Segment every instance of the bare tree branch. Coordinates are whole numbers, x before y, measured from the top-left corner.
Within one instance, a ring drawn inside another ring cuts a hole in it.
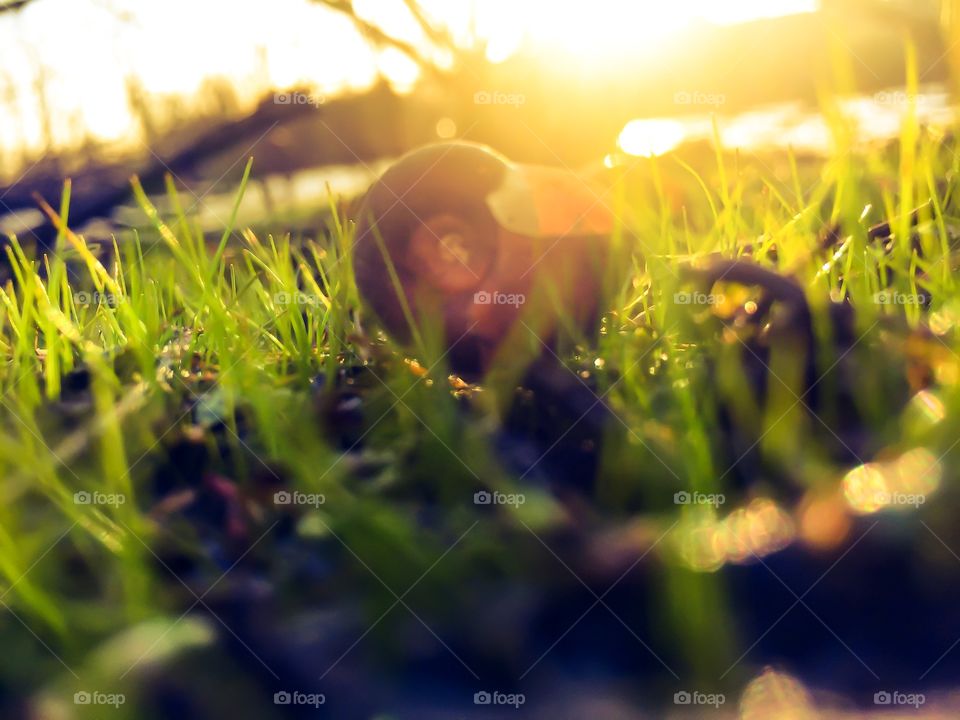
[[[435,64],[429,60],[424,50],[417,47],[411,43],[388,34],[374,23],[358,16],[353,4],[353,0],[312,0],[331,9],[346,15],[352,20],[360,32],[374,45],[390,47],[398,50],[414,61],[424,69],[436,70]],[[403,0],[415,20],[432,43],[448,49],[455,49],[452,40],[447,33],[435,27],[425,15],[415,0]]]
[[[0,0],[0,13],[18,11],[31,2],[31,0]]]
[[[445,49],[452,51],[456,49],[450,33],[443,29],[435,26],[426,15],[417,0],[404,0],[404,3],[411,15],[416,21],[427,38],[436,45]]]

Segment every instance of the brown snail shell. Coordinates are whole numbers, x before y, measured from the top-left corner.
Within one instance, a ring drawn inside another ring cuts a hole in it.
[[[416,338],[404,311],[405,302],[416,325],[433,322],[440,327],[452,369],[463,374],[480,374],[489,368],[498,354],[509,354],[509,345],[523,335],[524,325],[545,341],[554,336],[562,321],[584,331],[595,324],[616,219],[602,201],[602,192],[572,173],[551,168],[516,165],[486,146],[461,141],[425,146],[399,159],[369,188],[358,210],[353,263],[360,296],[393,337],[406,343]],[[394,274],[404,294],[400,298]]]

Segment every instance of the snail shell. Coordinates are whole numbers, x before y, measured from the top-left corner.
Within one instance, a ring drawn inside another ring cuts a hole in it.
[[[481,374],[516,341],[524,325],[544,340],[554,337],[561,321],[585,331],[594,324],[616,219],[602,201],[602,192],[574,174],[551,168],[516,165],[486,146],[458,141],[427,146],[398,159],[369,189],[359,207],[353,261],[360,297],[393,337],[406,343],[416,336],[405,314],[405,303],[418,327],[432,323],[441,330],[452,369],[464,375]]]

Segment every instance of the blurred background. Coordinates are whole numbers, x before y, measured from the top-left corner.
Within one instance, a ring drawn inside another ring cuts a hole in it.
[[[677,0],[668,4],[601,0],[590,4],[457,0],[296,0],[230,5],[212,0],[173,0],[162,5],[114,0],[13,0],[0,4],[0,232],[50,239],[32,194],[58,198],[64,176],[73,176],[72,222],[91,236],[103,237],[139,216],[126,210],[130,175],[137,173],[149,189],[160,189],[165,172],[203,199],[197,210],[215,228],[218,204],[228,205],[248,155],[257,157],[242,219],[281,213],[289,223],[325,203],[327,185],[346,196],[362,189],[387,159],[429,140],[463,138],[490,144],[516,160],[592,169],[615,164],[617,152],[632,156],[658,154],[712,135],[715,116],[724,146],[750,151],[789,146],[798,152],[828,153],[832,136],[817,109],[820,98],[840,92],[865,141],[896,136],[908,98],[892,89],[904,83],[904,40],[909,36],[916,45],[922,121],[946,123],[952,115],[946,79],[959,51],[948,43],[952,9],[936,0]]]

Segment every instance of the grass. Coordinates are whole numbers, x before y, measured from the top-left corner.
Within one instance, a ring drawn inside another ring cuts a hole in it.
[[[19,657],[0,671],[51,706],[83,688],[126,687],[117,669],[146,662],[123,645],[103,645],[137,627],[135,647],[143,658],[211,641],[192,620],[167,636],[164,630],[212,584],[226,589],[237,566],[280,587],[287,603],[353,601],[372,621],[416,580],[416,611],[442,622],[479,576],[506,584],[530,576],[548,589],[564,583],[544,568],[544,544],[575,530],[583,548],[611,535],[649,566],[648,607],[657,638],[669,638],[669,663],[688,684],[739,692],[752,675],[749,663],[734,662],[751,641],[738,632],[738,610],[729,590],[729,567],[794,543],[839,552],[844,539],[819,533],[809,509],[818,501],[856,526],[858,507],[843,498],[841,481],[854,467],[922,448],[943,469],[940,493],[922,508],[922,518],[949,543],[960,400],[956,329],[960,300],[953,272],[960,194],[956,140],[917,127],[909,107],[902,134],[895,146],[853,148],[852,131],[833,115],[837,151],[827,160],[690,151],[621,167],[612,182],[616,205],[628,219],[628,277],[611,278],[615,301],[597,336],[565,349],[560,359],[617,413],[593,436],[565,435],[579,418],[550,413],[551,398],[534,398],[524,417],[514,382],[469,384],[449,377],[441,349],[426,336],[415,354],[380,334],[360,306],[351,268],[352,222],[331,202],[328,225],[306,242],[237,231],[230,219],[215,247],[192,225],[171,183],[169,217],[158,212],[136,181],[133,188],[149,225],[116,243],[107,266],[69,226],[69,183],[59,209],[44,207],[60,229],[55,252],[33,257],[12,237],[6,250],[13,277],[0,292],[0,477],[0,600],[11,611],[0,632]],[[758,288],[722,280],[703,289],[725,299],[711,306],[677,304],[675,294],[693,291],[691,269],[715,257],[745,259],[797,280],[812,311],[813,342],[789,322],[765,336],[742,309],[762,300]],[[547,482],[557,465],[518,465],[503,448],[518,437],[539,454],[580,452],[573,440],[589,442],[596,475],[587,500],[572,502]],[[330,584],[311,585],[305,601],[285,558],[291,547],[278,530],[289,522],[302,545],[333,564]],[[225,477],[238,489],[239,505],[219,495],[227,520],[188,512],[211,491],[209,477]],[[525,494],[524,504],[490,511],[470,501],[482,489]],[[271,501],[282,488],[323,497],[323,505],[294,512]],[[674,505],[675,491],[724,494],[722,507]],[[853,343],[838,343],[832,307],[850,305]],[[927,304],[877,304],[879,292],[931,298]],[[869,224],[889,219],[892,238],[870,237]],[[78,505],[78,491],[124,501]],[[229,513],[239,507],[243,529],[229,530]],[[403,655],[387,641],[383,655],[401,664]],[[726,556],[703,538],[727,538]],[[137,716],[134,690],[121,711]],[[914,227],[909,214],[923,204]]]

